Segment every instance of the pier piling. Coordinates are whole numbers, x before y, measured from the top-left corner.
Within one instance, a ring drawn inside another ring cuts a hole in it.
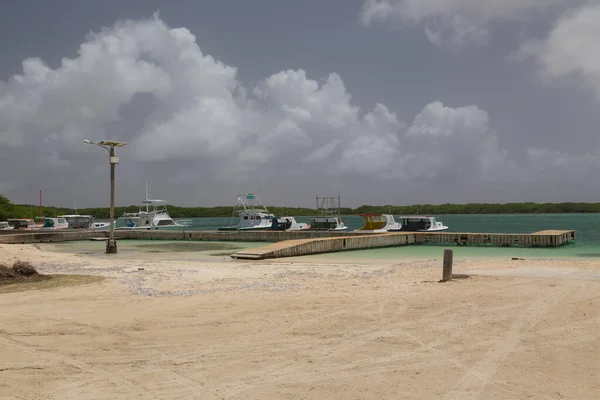
[[[452,279],[453,255],[453,250],[449,249],[445,249],[444,251],[443,260],[443,271],[442,282],[444,282],[448,281]]]

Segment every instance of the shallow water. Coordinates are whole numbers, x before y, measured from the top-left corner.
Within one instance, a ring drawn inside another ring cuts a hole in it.
[[[226,257],[228,259],[232,253],[245,249],[265,245],[260,242],[218,242],[196,241],[140,240],[118,240],[118,259],[142,259],[203,260]],[[106,245],[104,241],[76,241],[72,242],[60,242],[37,244],[36,246],[45,250],[77,254],[82,256],[101,257],[114,257],[114,255],[106,255],[104,251]]]
[[[577,242],[557,248],[544,248],[480,246],[434,245],[416,245],[377,249],[362,250],[307,256],[300,258],[307,261],[320,260],[413,259],[441,258],[445,248],[454,249],[454,257],[471,258],[553,258],[594,259],[600,257],[600,214],[512,214],[508,215],[459,215],[435,216],[450,227],[449,232],[523,233],[529,233],[549,229],[577,230]],[[195,242],[144,240],[119,240],[119,253],[133,257],[144,254],[162,258],[202,258],[227,257],[233,252],[266,244],[258,242]],[[86,255],[102,255],[104,250],[104,242],[83,241],[78,242],[47,244],[42,245],[50,250],[70,252]],[[211,230],[231,224],[231,218],[193,218],[190,229],[204,229]],[[351,229],[361,228],[363,221],[360,216],[343,216],[344,221]],[[307,222],[309,217],[297,217],[298,222]]]

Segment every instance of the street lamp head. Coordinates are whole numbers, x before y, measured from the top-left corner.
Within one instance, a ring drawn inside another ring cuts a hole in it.
[[[107,140],[103,140],[98,143],[101,145],[118,147],[122,147],[126,145],[127,144],[126,142],[114,141]]]
[[[82,140],[85,142],[83,143],[91,144],[93,143],[89,140],[87,139]]]

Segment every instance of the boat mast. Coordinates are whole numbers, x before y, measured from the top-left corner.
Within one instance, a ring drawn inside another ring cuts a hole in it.
[[[43,217],[43,213],[42,200],[42,192],[40,189],[39,193],[40,207],[40,217]]]
[[[149,198],[148,183],[146,179],[145,183],[145,187],[146,201],[146,212],[149,212],[149,206],[148,202]]]

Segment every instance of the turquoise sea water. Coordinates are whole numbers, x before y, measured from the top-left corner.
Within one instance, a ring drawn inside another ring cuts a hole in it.
[[[516,257],[529,259],[538,258],[600,258],[600,214],[507,214],[501,215],[435,215],[437,219],[449,226],[449,232],[514,233],[529,233],[550,229],[577,230],[577,239],[575,243],[556,248],[503,247],[491,246],[423,245],[405,246],[389,248],[362,250],[302,257],[308,259],[328,260],[405,259],[442,258],[443,248],[453,248],[455,257],[476,258],[509,258]],[[187,229],[202,230],[215,230],[223,226],[229,226],[232,222],[231,218],[192,218],[192,225]],[[56,245],[63,250],[100,252],[104,243],[90,242],[85,243]],[[122,244],[124,252],[152,252],[143,240],[129,243],[123,240]],[[363,217],[355,216],[342,216],[343,222],[353,230],[363,226]],[[167,252],[159,253],[165,257],[172,257],[177,253],[185,253],[186,258],[192,257],[194,253],[188,250],[182,252],[173,247]],[[228,251],[203,251],[198,249],[197,256],[223,255]],[[237,243],[237,245],[244,248],[260,246],[264,243]],[[298,222],[308,222],[308,217],[296,217]],[[163,246],[162,241],[149,241],[157,247]]]
[[[455,257],[479,257],[490,258],[503,257],[542,258],[589,258],[600,257],[600,214],[587,214],[504,214],[482,215],[435,215],[437,219],[449,226],[449,232],[515,233],[531,233],[542,230],[553,229],[577,230],[577,239],[576,243],[556,248],[529,248],[512,247],[508,248],[489,246],[426,245],[364,250],[307,257],[317,257],[321,259],[347,257],[363,259],[368,258],[440,258],[443,248],[454,248]],[[231,218],[194,218],[192,222],[192,229],[212,230],[230,224]],[[352,229],[363,227],[363,217],[356,216],[342,216],[344,223]],[[296,217],[297,222],[308,222],[308,217]]]

